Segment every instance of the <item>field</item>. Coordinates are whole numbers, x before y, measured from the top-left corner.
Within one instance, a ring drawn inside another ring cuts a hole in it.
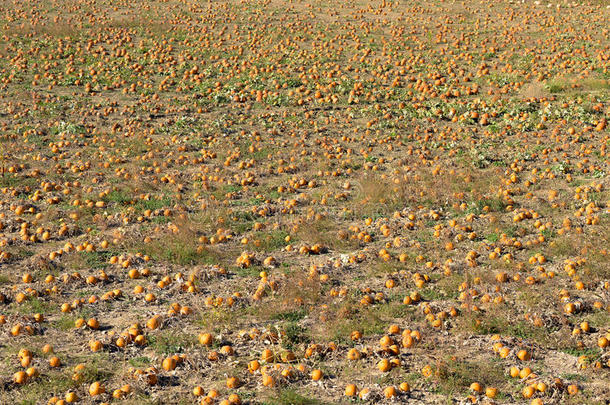
[[[610,1],[310,0],[9,0],[0,2],[0,404],[268,404],[405,403],[422,404],[608,404],[610,392]]]

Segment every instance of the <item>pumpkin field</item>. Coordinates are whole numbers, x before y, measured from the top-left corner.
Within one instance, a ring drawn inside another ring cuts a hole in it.
[[[610,0],[189,0],[2,0],[0,8],[0,404],[223,404],[309,405],[314,404],[609,404],[610,388]]]

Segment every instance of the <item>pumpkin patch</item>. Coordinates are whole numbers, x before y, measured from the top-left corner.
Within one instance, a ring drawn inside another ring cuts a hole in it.
[[[609,397],[610,363],[610,129],[610,5],[606,2],[378,0],[373,1],[253,0],[203,1],[29,0],[0,3],[0,403],[190,403],[194,404],[431,403],[602,403]]]

